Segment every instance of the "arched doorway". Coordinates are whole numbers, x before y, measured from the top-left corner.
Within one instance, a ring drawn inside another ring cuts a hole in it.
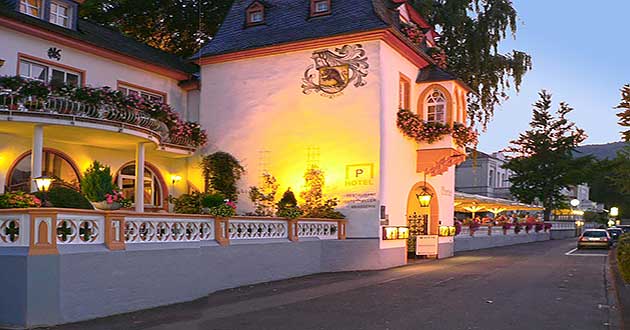
[[[415,184],[410,191],[408,196],[406,216],[407,224],[409,228],[409,237],[407,241],[408,252],[415,255],[416,245],[416,235],[433,235],[437,234],[439,221],[439,212],[438,197],[434,188],[429,184],[423,181]],[[432,194],[432,198],[428,207],[422,207],[419,202],[417,196],[423,192],[423,187],[427,191]]]

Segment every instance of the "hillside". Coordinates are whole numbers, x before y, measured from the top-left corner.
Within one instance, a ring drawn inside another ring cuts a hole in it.
[[[611,159],[616,157],[617,152],[625,146],[629,144],[622,142],[612,142],[614,143],[600,144],[585,145],[577,147],[578,154],[575,155],[578,156],[592,155],[598,159],[603,159],[607,158]]]

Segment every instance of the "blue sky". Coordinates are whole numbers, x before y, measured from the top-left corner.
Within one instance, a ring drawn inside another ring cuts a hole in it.
[[[515,41],[510,37],[503,42],[502,50],[518,49],[529,53],[533,59],[533,70],[526,75],[520,93],[511,92],[510,99],[497,109],[488,129],[480,138],[479,151],[492,152],[502,149],[521,132],[527,129],[531,116],[532,104],[537,100],[539,91],[544,88],[553,93],[554,111],[559,101],[565,101],[575,109],[569,117],[590,135],[584,144],[595,144],[620,141],[615,107],[620,101],[620,87],[630,82],[630,31],[628,25],[630,6],[630,0],[602,0],[598,1],[578,0],[512,0],[519,15],[519,24]]]

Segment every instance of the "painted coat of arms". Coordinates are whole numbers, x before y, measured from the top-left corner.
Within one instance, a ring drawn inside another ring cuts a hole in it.
[[[321,95],[330,97],[341,92],[352,83],[356,87],[360,87],[367,84],[365,78],[367,77],[369,65],[367,62],[366,52],[360,44],[355,45],[344,45],[343,47],[332,50],[326,49],[313,52],[312,57],[314,64],[308,66],[304,74],[302,88],[304,94],[310,94],[314,92],[320,93]]]

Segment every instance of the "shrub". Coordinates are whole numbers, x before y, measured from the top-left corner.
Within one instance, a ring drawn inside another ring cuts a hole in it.
[[[262,216],[273,216],[275,213],[275,207],[274,202],[278,187],[279,186],[275,177],[268,173],[262,173],[262,183],[260,187],[254,186],[250,187],[249,196],[250,199],[255,206],[255,215]]]
[[[217,193],[213,194],[200,194],[200,204],[202,208],[211,208],[220,206],[225,204],[225,200],[226,198],[223,194]]]
[[[201,202],[201,194],[197,192],[193,192],[192,194],[184,194],[177,198],[171,198],[170,200],[174,205],[173,212],[181,214],[200,214],[202,209]]]
[[[344,219],[345,215],[340,212],[335,210],[335,208],[338,204],[337,199],[327,199],[323,204],[310,209],[308,212],[305,212],[304,217],[307,218],[316,218],[337,219]]]
[[[218,206],[211,207],[209,208],[207,213],[214,216],[219,217],[230,217],[236,215],[236,205],[233,201],[229,201],[227,202],[222,204]]]
[[[304,175],[306,190],[299,195],[304,199],[304,203],[301,207],[305,218],[319,218],[342,219],[346,217],[342,214],[334,209],[338,204],[337,198],[324,200],[323,189],[325,182],[324,172],[321,169],[314,167],[307,170]]]
[[[297,207],[297,201],[294,194],[291,190],[291,188],[288,188],[284,193],[282,197],[278,203],[277,204],[278,213],[280,213],[284,209]]]
[[[621,235],[618,242],[616,254],[617,262],[620,272],[622,277],[626,283],[630,283],[630,233],[626,233]]]
[[[18,208],[22,208],[41,207],[41,200],[34,195],[21,192],[8,192],[0,196],[0,209]]]
[[[51,203],[53,207],[62,208],[85,209],[93,209],[92,204],[79,192],[73,189],[61,186],[54,186],[49,191],[46,196],[46,201]],[[39,198],[42,198],[43,193],[38,192],[34,194]]]
[[[236,158],[228,153],[219,151],[206,156],[202,159],[201,166],[202,166],[206,192],[217,192],[221,193],[227,198],[234,201],[238,199],[237,181],[238,182],[245,170]]]
[[[295,206],[289,206],[291,207],[287,207],[278,210],[277,215],[279,217],[294,219],[301,217],[303,214],[302,210],[299,207]]]
[[[82,191],[89,201],[98,202],[106,200],[106,195],[115,191],[112,177],[110,167],[103,165],[97,161],[94,161],[92,165],[87,169],[81,181],[81,185]]]

